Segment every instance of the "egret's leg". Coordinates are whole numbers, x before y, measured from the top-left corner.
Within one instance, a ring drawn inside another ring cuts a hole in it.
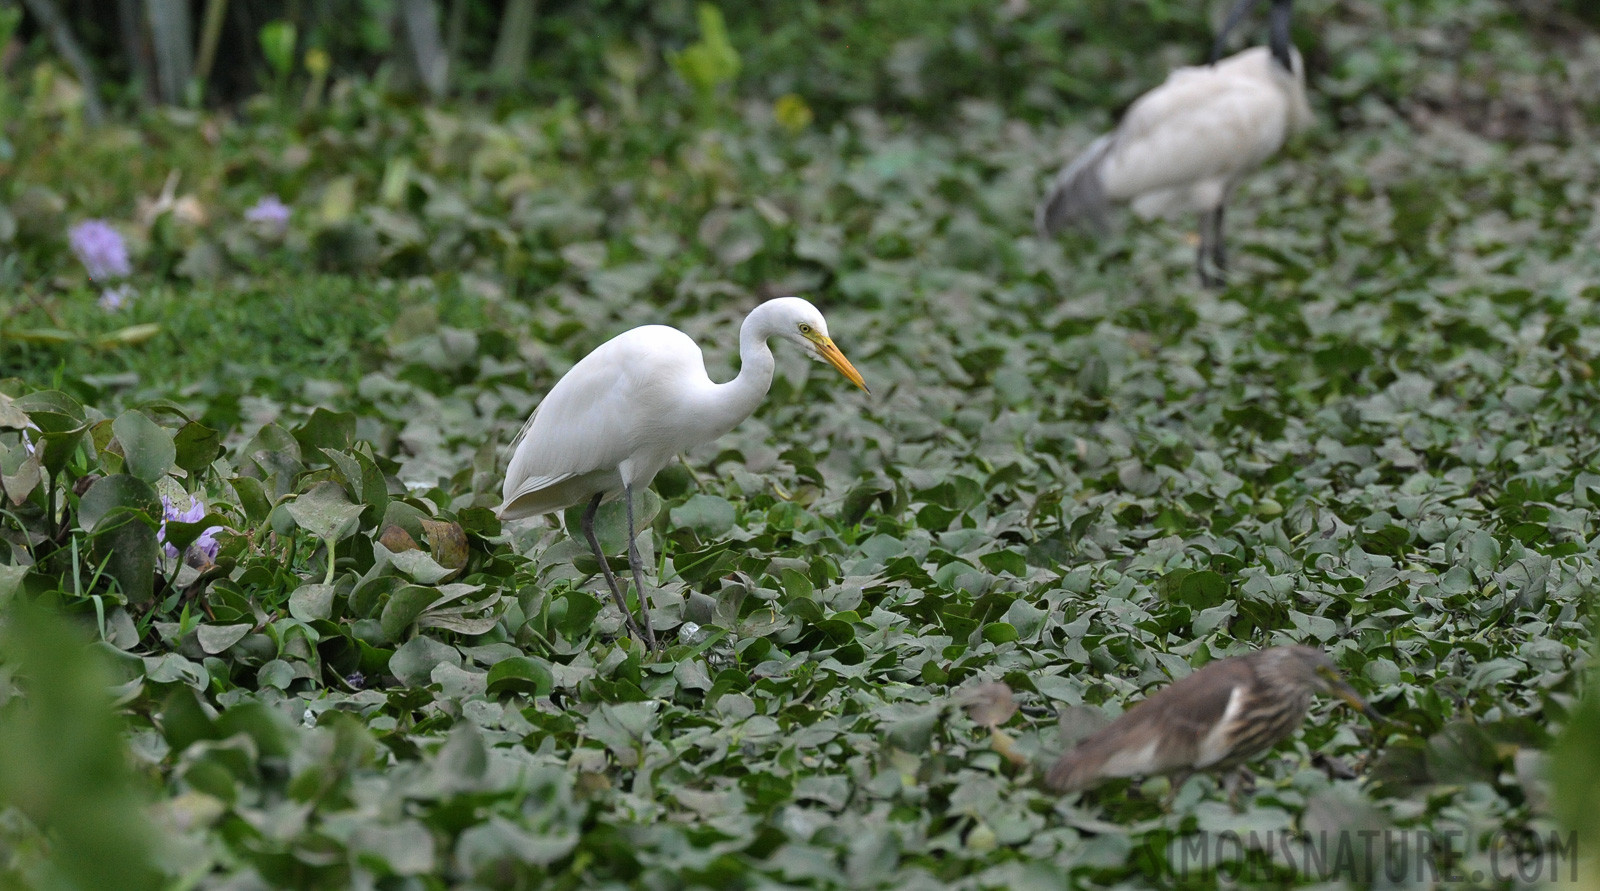
[[[641,640],[646,639],[639,629],[627,604],[619,583],[609,566],[594,530],[594,523],[597,511],[603,498],[603,494],[596,494],[583,513],[581,520],[581,527],[601,568],[614,600],[621,612],[627,627],[632,634]]]
[[[636,543],[632,492],[631,485],[625,485],[625,497],[627,509],[628,535],[628,554],[632,573],[640,603],[641,615],[645,641],[651,650],[659,649],[653,629],[649,613],[650,607],[649,599],[643,579],[641,560]]]

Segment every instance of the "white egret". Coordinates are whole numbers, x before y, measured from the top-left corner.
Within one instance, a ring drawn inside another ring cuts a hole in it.
[[[775,361],[767,342],[774,337],[791,341],[815,359],[832,365],[854,384],[866,391],[864,380],[830,338],[824,316],[807,300],[786,296],[762,303],[746,317],[740,332],[740,372],[731,382],[717,384],[708,377],[700,348],[688,335],[672,327],[653,325],[628,330],[596,348],[567,372],[541,401],[514,441],[498,515],[505,520],[550,513],[587,501],[580,525],[630,630],[653,650],[657,648],[634,533],[633,499],[676,454],[720,437],[750,415],[770,388]],[[640,603],[643,627],[636,623],[594,532],[594,519],[600,504],[621,497],[627,504],[629,562]]]
[[[1127,202],[1140,218],[1165,218],[1192,211],[1201,214],[1197,267],[1203,286],[1221,286],[1226,269],[1223,223],[1225,204],[1243,177],[1280,149],[1288,137],[1309,125],[1313,117],[1304,88],[1303,62],[1289,41],[1290,0],[1272,0],[1269,47],[1254,47],[1207,66],[1177,68],[1162,85],[1136,99],[1114,131],[1097,139],[1058,175],[1035,214],[1036,227],[1042,237],[1072,226],[1103,231],[1110,202]],[[1242,0],[1232,10],[1215,46],[1220,49],[1229,31],[1260,0]]]

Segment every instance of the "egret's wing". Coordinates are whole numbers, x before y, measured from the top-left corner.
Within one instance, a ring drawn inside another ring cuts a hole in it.
[[[1284,84],[1265,66],[1191,67],[1174,71],[1167,81],[1135,102],[1115,132],[1113,142],[1100,166],[1102,184],[1109,198],[1127,200],[1149,192],[1188,185],[1212,178],[1229,179],[1255,166],[1281,146],[1287,134],[1290,108]]]
[[[539,404],[514,441],[503,493],[505,505],[582,475],[618,465],[629,456],[630,444],[626,395],[629,372],[625,363],[614,361],[619,350],[608,350],[615,340],[595,350],[572,368]]]
[[[585,475],[610,473],[629,460],[650,462],[677,451],[674,435],[685,387],[701,382],[709,386],[699,348],[688,336],[668,326],[645,326],[627,331],[595,349],[562,377],[537,408],[514,447],[503,492],[502,517],[513,518],[560,509],[599,491],[596,480],[583,481]]]

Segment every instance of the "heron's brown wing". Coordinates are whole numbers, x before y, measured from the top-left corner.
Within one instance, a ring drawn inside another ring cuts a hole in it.
[[[1146,698],[1109,725],[1086,739],[1062,756],[1047,774],[1048,785],[1061,791],[1081,790],[1111,777],[1160,774],[1194,767],[1208,734],[1226,717],[1236,689],[1251,683],[1254,671],[1248,662],[1235,658],[1213,663]]]

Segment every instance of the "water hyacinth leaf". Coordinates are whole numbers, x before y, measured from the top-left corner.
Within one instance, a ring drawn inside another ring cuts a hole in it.
[[[405,531],[414,542],[426,538],[421,521],[429,517],[415,506],[402,501],[395,500],[390,502],[386,508],[380,528],[396,526]]]
[[[356,416],[348,412],[336,412],[318,406],[306,422],[292,430],[292,434],[300,446],[302,455],[311,456],[324,449],[336,451],[349,449],[355,437]]]
[[[350,837],[350,849],[357,859],[380,875],[417,876],[432,872],[435,867],[435,845],[433,836],[423,824],[415,820],[407,820],[395,826],[362,826]]]
[[[79,503],[78,522],[83,531],[94,533],[104,524],[128,521],[127,512],[142,514],[152,527],[156,518],[163,516],[161,501],[149,483],[133,475],[117,474],[97,479],[84,493]],[[150,531],[153,539],[154,528]]]
[[[357,450],[351,453],[360,467],[361,483],[359,491],[361,500],[372,507],[374,513],[379,519],[386,516],[389,503],[388,482],[384,474],[372,457],[362,451]]]
[[[146,678],[151,682],[164,684],[181,683],[195,690],[204,690],[210,685],[210,675],[204,666],[196,663],[176,653],[168,653],[161,656],[143,657]]]
[[[355,531],[355,523],[365,507],[350,503],[341,485],[331,481],[325,481],[318,484],[310,491],[288,503],[287,511],[297,525],[309,533],[330,543],[335,543]]]
[[[732,504],[725,499],[697,492],[684,503],[671,510],[671,519],[674,526],[692,529],[704,540],[717,539],[727,534],[736,521],[736,513]]]
[[[390,640],[400,640],[406,631],[429,606],[440,599],[441,593],[438,589],[419,585],[407,585],[393,593],[384,607],[379,620],[384,634]]]
[[[389,558],[393,567],[413,581],[423,585],[434,585],[456,574],[457,570],[451,569],[441,566],[427,553],[418,548],[393,553]]]
[[[156,531],[146,520],[143,512],[136,512],[126,508],[118,508],[103,517],[93,538],[90,553],[91,558],[105,566],[106,575],[117,582],[122,596],[129,605],[142,605],[154,598],[154,586],[159,548]]]
[[[258,672],[258,684],[264,688],[275,688],[281,690],[286,690],[296,677],[294,667],[286,661],[279,659],[274,659],[263,665]]]
[[[456,845],[456,858],[471,875],[495,875],[516,865],[527,864],[537,867],[545,867],[558,862],[570,855],[581,840],[581,824],[574,819],[559,827],[543,827],[538,831],[530,831],[499,815],[492,815],[486,822],[473,826],[462,833]],[[565,796],[570,798],[572,794],[568,789]],[[562,775],[563,783],[571,782]]]
[[[0,393],[0,429],[13,429],[18,430],[26,428],[30,422],[26,413],[22,408],[16,405],[13,397]]]
[[[15,407],[26,413],[31,421],[44,433],[53,433],[79,429],[87,422],[83,406],[67,394],[53,390],[42,390],[26,394],[14,400]]]
[[[258,524],[264,521],[272,511],[272,504],[260,480],[244,476],[235,476],[228,481],[238,499],[240,505],[244,510],[247,519],[253,524]]]
[[[487,689],[488,694],[514,693],[535,696],[549,695],[553,688],[553,677],[548,666],[536,659],[524,656],[517,656],[497,662],[488,672]]]
[[[300,621],[307,622],[322,619],[328,619],[332,616],[335,591],[335,585],[321,583],[313,583],[300,585],[290,596],[288,604],[289,614]]]
[[[1178,587],[1178,598],[1193,609],[1202,610],[1218,606],[1227,598],[1229,588],[1226,578],[1215,572],[1208,569],[1190,573],[1183,577]]]
[[[368,506],[363,515],[375,521],[383,517],[388,506],[387,484],[383,476],[371,459],[360,452],[353,452],[324,449],[320,452],[334,466],[357,501]],[[404,548],[391,548],[398,551]]]
[[[596,515],[595,524],[596,535],[607,555],[625,551],[627,544],[627,514],[624,500],[620,499],[601,505]],[[639,538],[638,544],[642,553],[647,546],[646,537],[638,534],[650,527],[662,506],[660,497],[647,488],[634,493],[634,529]],[[581,515],[587,505],[578,505],[565,510],[564,517],[568,528],[574,530],[581,529]]]
[[[0,472],[0,485],[13,504],[21,505],[43,480],[42,458],[41,449],[37,447],[31,452],[19,447],[5,457],[10,458],[21,452],[22,457],[15,468]]]
[[[888,741],[899,748],[911,753],[919,753],[927,750],[935,730],[939,723],[942,705],[929,705],[913,706],[902,710],[902,715],[889,721],[882,731]]]
[[[128,471],[139,478],[152,483],[166,475],[173,465],[176,451],[172,436],[168,431],[156,424],[140,411],[129,410],[123,413],[113,423],[113,431],[122,449]]]
[[[196,631],[197,638],[202,650],[209,655],[215,655],[226,651],[252,630],[251,624],[217,625],[203,624]]]
[[[197,422],[190,421],[182,426],[173,437],[173,443],[175,450],[174,463],[188,473],[200,473],[212,464],[222,453],[222,433]]]
[[[31,567],[23,565],[0,565],[0,607],[14,594],[21,589],[22,584]]]
[[[620,761],[628,764],[637,763],[637,754],[656,726],[659,718],[659,700],[600,705],[589,717],[585,730],[587,735],[605,744]]]
[[[86,425],[77,429],[60,432],[45,433],[36,437],[36,447],[42,456],[41,460],[48,478],[55,478],[64,472],[78,450],[88,429]]]
[[[495,627],[512,602],[504,599],[498,591],[483,600],[445,609],[430,609],[417,619],[418,628],[436,628],[470,636],[483,634]]]
[[[1017,641],[1021,636],[1017,628],[1007,622],[990,622],[983,627],[983,638],[991,644],[1001,644]]]
[[[181,552],[184,551],[208,530],[217,527],[224,527],[229,521],[227,517],[216,513],[206,513],[200,520],[190,523],[173,520],[167,520],[165,527],[165,541]]]
[[[258,702],[240,702],[221,713],[216,720],[216,734],[221,740],[240,732],[251,738],[259,751],[268,758],[282,758],[290,753],[290,732],[282,713]]]
[[[586,592],[574,590],[567,593],[561,602],[565,605],[559,627],[562,635],[569,640],[577,640],[591,631],[594,620],[604,608],[604,604],[596,597]]]
[[[460,667],[461,659],[459,651],[455,648],[424,635],[420,635],[407,641],[396,649],[389,661],[389,670],[399,682],[407,686],[417,686],[428,683],[435,667],[442,664]]]

